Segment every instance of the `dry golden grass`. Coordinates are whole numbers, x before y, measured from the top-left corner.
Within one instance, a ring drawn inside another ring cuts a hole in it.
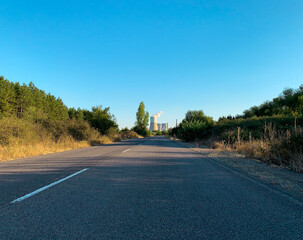
[[[95,140],[85,141],[76,141],[71,137],[66,137],[55,142],[47,138],[44,140],[37,142],[32,142],[28,143],[22,139],[10,139],[10,144],[6,145],[0,145],[0,161],[4,161],[34,156],[47,154],[51,153],[60,152],[86,147],[112,143],[121,140],[120,135],[110,137],[108,136],[102,136]]]
[[[248,158],[252,158],[252,157],[265,160],[266,159],[270,158],[270,151],[271,149],[268,143],[264,141],[260,140],[255,140],[251,141],[241,141],[240,143],[228,144],[227,144],[223,141],[216,141],[211,144],[212,148],[219,150],[226,151],[224,150],[231,151],[235,151],[243,154]]]
[[[120,134],[120,137],[123,139],[140,138],[144,138],[137,133],[133,131],[128,131],[128,132]]]
[[[285,166],[290,168],[296,172],[303,172],[303,154],[300,152],[295,152],[291,153],[289,159],[286,159],[285,154],[282,149],[277,148],[280,145],[275,145],[271,142],[262,140],[255,140],[251,141],[241,141],[241,143],[227,144],[223,141],[212,142],[212,148],[222,151],[232,151],[237,152],[243,154],[248,158],[255,158],[263,161],[269,164],[276,164],[281,166]]]
[[[56,142],[50,141],[48,140],[31,144],[25,144],[19,141],[15,141],[8,145],[2,146],[0,144],[0,161],[12,160],[13,159],[29,157],[39,155],[47,154],[56,152],[60,152],[85,147],[89,147],[90,145],[88,141],[76,141],[71,138],[67,138]]]
[[[111,138],[107,136],[104,135],[95,140],[91,140],[90,143],[91,146],[94,146],[104,144],[109,144],[114,142],[115,141]]]
[[[104,144],[108,144],[119,141],[122,139],[137,138],[142,138],[138,134],[132,131],[125,135],[117,134],[113,134],[109,136],[102,135],[94,129],[90,128],[89,125],[82,122],[69,122],[68,125],[64,122],[49,122],[46,126],[21,119],[15,118],[7,118],[3,119],[0,119],[0,161],[3,161],[40,155],[86,147]],[[67,129],[73,127],[75,136],[72,136]],[[82,140],[84,135],[86,140]]]
[[[58,124],[63,130],[60,136],[57,134],[55,138],[53,133],[56,129],[50,127],[46,128],[40,124],[36,124],[32,122],[16,118],[0,119],[0,161],[3,161],[40,155],[64,151],[96,145],[112,143],[114,140],[106,136],[102,136],[93,129],[88,128],[81,132],[89,136],[86,140],[76,140],[65,130],[67,130],[66,126]]]
[[[55,142],[49,139],[44,140],[39,142],[35,142],[27,143],[21,139],[11,139],[9,145],[0,145],[0,161],[12,160],[14,159],[23,158],[40,155],[71,150],[81,148],[100,145],[104,144],[108,144],[122,140],[119,134],[110,137],[103,135],[97,139],[88,141],[76,141],[71,137],[66,137]],[[136,138],[142,138],[141,136],[137,135]],[[128,136],[128,138],[135,138],[132,136]]]

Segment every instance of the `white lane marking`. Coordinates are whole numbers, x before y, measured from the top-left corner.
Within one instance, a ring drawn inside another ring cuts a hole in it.
[[[128,150],[125,150],[121,153],[124,153],[130,150],[131,149],[126,149]]]
[[[24,200],[45,190],[68,179],[77,175],[89,169],[90,168],[84,168],[86,169],[82,169],[82,170],[68,176],[64,178],[52,183],[48,185],[38,189],[32,192],[21,197],[10,202],[11,204],[16,203]]]

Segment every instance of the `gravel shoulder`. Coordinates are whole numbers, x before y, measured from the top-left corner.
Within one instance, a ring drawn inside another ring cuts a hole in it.
[[[205,147],[196,147],[194,143],[186,143],[179,140],[174,140],[187,147],[193,151],[203,155],[203,157],[210,158],[230,167],[236,170],[248,175],[262,182],[275,188],[276,190],[281,191],[303,203],[303,174],[294,172],[289,169],[282,167],[274,165],[270,165],[256,159],[251,159],[245,158],[245,156],[238,153],[223,151],[212,149]]]

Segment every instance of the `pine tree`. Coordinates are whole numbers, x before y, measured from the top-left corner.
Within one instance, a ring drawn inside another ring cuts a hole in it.
[[[13,114],[16,107],[16,101],[15,96],[14,83],[12,83],[5,79],[4,78],[3,76],[0,76],[0,117],[7,116],[9,116]]]

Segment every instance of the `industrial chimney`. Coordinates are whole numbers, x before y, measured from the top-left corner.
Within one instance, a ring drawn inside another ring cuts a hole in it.
[[[152,115],[154,116],[150,117],[150,131],[157,131],[158,130],[157,121],[157,116],[156,115]]]
[[[160,130],[161,132],[161,124],[160,127],[158,127],[157,120],[158,116],[159,118],[162,113],[162,111],[161,111],[155,114],[151,117],[150,118],[150,131],[156,131]]]

